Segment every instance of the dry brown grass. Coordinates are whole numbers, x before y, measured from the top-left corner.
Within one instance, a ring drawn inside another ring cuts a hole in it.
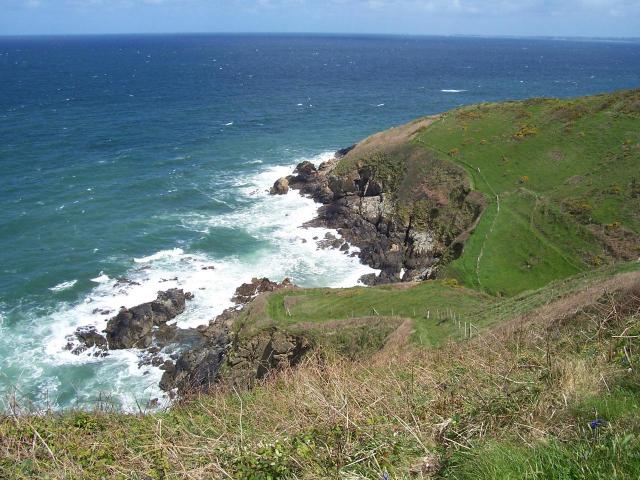
[[[582,398],[608,391],[624,373],[611,358],[614,354],[636,355],[620,337],[638,322],[640,311],[640,283],[637,274],[627,274],[596,284],[568,298],[551,303],[506,326],[479,335],[469,342],[449,343],[434,350],[421,350],[404,343],[412,324],[404,321],[386,349],[370,358],[355,362],[314,353],[296,369],[283,371],[262,381],[254,391],[242,393],[221,385],[213,394],[190,397],[163,414],[135,415],[70,413],[44,416],[6,416],[0,420],[0,478],[165,478],[170,479],[241,478],[275,478],[319,479],[324,478],[381,478],[385,471],[392,472],[392,478],[412,478],[411,467],[423,457],[446,459],[450,452],[471,450],[479,440],[511,438],[523,445],[533,445],[540,440],[573,438],[580,429],[571,408]],[[588,346],[590,355],[580,354]]]
[[[422,118],[401,126],[395,127],[375,134],[359,142],[344,158],[348,161],[351,159],[357,159],[365,157],[373,152],[382,151],[392,151],[403,145],[405,145],[418,133],[425,129],[436,121],[440,119],[441,115],[435,115]]]

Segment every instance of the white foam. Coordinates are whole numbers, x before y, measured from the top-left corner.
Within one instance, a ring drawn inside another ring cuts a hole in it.
[[[224,125],[225,126],[231,126],[235,123],[233,122],[229,122]]]
[[[77,282],[78,281],[74,279],[74,280],[62,282],[58,284],[53,287],[50,287],[49,290],[53,292],[59,292],[72,288]]]
[[[446,93],[458,93],[467,92],[467,90],[461,89],[442,89],[441,92]]]
[[[97,283],[104,283],[109,281],[111,279],[110,278],[107,274],[106,276],[102,270],[99,275],[96,277],[91,279],[92,282]]]
[[[95,392],[104,391],[119,399],[125,409],[134,410],[151,398],[167,399],[158,386],[162,371],[155,367],[138,367],[139,351],[113,351],[105,358],[91,356],[95,352],[87,351],[78,356],[65,349],[68,337],[78,326],[93,325],[99,332],[105,329],[108,320],[123,306],[130,307],[155,299],[158,291],[173,288],[181,288],[196,295],[175,322],[182,327],[193,327],[204,324],[232,305],[231,298],[237,286],[256,277],[266,277],[279,281],[288,276],[296,284],[307,287],[344,287],[356,285],[361,276],[375,271],[347,254],[358,250],[352,246],[347,253],[334,249],[318,249],[317,242],[329,232],[338,237],[337,232],[321,228],[300,228],[317,215],[318,204],[292,190],[287,195],[273,196],[267,193],[276,178],[290,174],[295,164],[306,159],[302,158],[292,164],[266,167],[232,184],[230,189],[237,198],[235,209],[222,215],[208,216],[198,213],[179,217],[184,227],[207,234],[211,229],[221,227],[240,230],[254,239],[257,247],[233,256],[221,256],[215,252],[199,252],[177,247],[160,251],[150,255],[133,259],[132,266],[125,275],[129,282],[116,282],[109,273],[101,271],[91,280],[96,284],[83,301],[72,305],[64,304],[46,318],[38,318],[34,323],[32,346],[19,349],[28,352],[29,370],[26,374],[42,389],[44,384],[43,371],[61,368],[80,368],[89,364],[95,373],[79,387],[78,402]],[[332,151],[308,159],[317,165],[333,157]],[[53,397],[60,385],[49,381],[45,386]],[[53,288],[71,288],[76,280],[58,285]]]
[[[381,104],[376,105],[376,107],[382,107],[386,105],[383,103],[379,103]]]
[[[163,250],[149,256],[140,258],[133,258],[134,262],[139,263],[148,263],[157,260],[165,258],[177,257],[183,254],[185,252],[180,248],[176,248],[169,250]]]

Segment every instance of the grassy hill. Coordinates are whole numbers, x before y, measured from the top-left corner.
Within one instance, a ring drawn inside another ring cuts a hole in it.
[[[640,111],[640,91],[636,90],[571,100],[536,99],[528,101],[478,105],[451,111],[416,137],[415,142],[464,167],[472,179],[473,187],[484,194],[489,204],[478,227],[465,246],[464,254],[451,264],[447,272],[464,283],[492,293],[509,295],[544,285],[550,281],[593,268],[616,259],[632,260],[640,257]]]
[[[265,377],[246,393],[223,381],[212,393],[191,395],[164,413],[121,414],[103,406],[92,412],[25,414],[19,404],[0,417],[0,478],[96,479],[101,478],[142,479],[234,478],[241,479],[399,479],[422,478],[475,479],[631,479],[640,478],[640,377],[638,373],[638,339],[640,332],[640,113],[640,89],[571,100],[541,99],[464,107],[371,138],[341,160],[335,171],[346,174],[363,164],[379,170],[396,201],[397,215],[411,215],[458,233],[462,227],[448,196],[471,189],[484,197],[484,209],[473,229],[463,234],[464,248],[444,258],[438,281],[340,289],[288,289],[260,296],[234,318],[236,343],[274,329],[308,337],[315,347],[301,365]]]

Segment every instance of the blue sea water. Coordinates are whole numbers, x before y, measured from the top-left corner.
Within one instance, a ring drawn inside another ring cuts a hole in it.
[[[182,326],[203,324],[227,306],[234,288],[254,276],[289,277],[302,286],[351,286],[369,269],[341,252],[316,249],[315,239],[326,232],[298,228],[315,214],[315,204],[294,194],[273,198],[264,191],[303,158],[318,162],[367,135],[414,118],[470,103],[540,96],[576,96],[638,86],[640,78],[640,43],[624,42],[514,39],[305,36],[176,35],[144,36],[0,38],[0,409],[15,396],[21,404],[32,402],[38,407],[90,407],[105,394],[127,409],[161,395],[157,386],[160,370],[139,366],[136,352],[118,351],[107,357],[75,356],[64,349],[66,338],[79,325],[93,324],[103,329],[109,316],[95,311],[129,307],[154,298],[157,290],[178,286],[197,295],[179,321]],[[140,285],[116,284],[123,275]]]

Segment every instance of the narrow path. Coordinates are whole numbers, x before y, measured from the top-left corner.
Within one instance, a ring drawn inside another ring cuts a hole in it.
[[[484,254],[484,250],[490,234],[493,233],[500,211],[500,197],[478,167],[474,166],[459,157],[456,161],[467,167],[470,171],[471,182],[473,182],[473,176],[472,172],[476,171],[480,178],[487,186],[489,190],[494,196],[496,203],[496,213],[493,219],[488,232],[485,235],[476,260],[475,274],[478,285],[483,290],[483,286],[480,277],[480,264]],[[433,150],[441,154],[448,156],[449,154],[436,147],[430,145],[420,139],[416,139],[417,142],[425,147],[425,148]],[[476,189],[474,184],[472,188]]]

